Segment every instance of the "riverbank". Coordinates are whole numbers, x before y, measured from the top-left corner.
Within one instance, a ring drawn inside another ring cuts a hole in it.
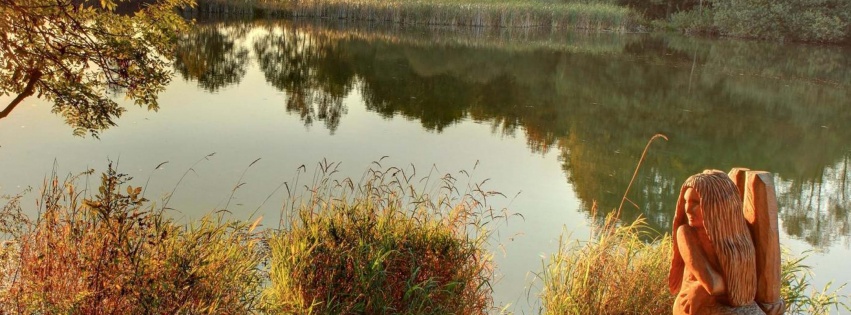
[[[572,29],[625,32],[638,30],[644,22],[639,13],[626,7],[619,6],[608,0],[559,2],[542,0],[510,0],[506,1],[480,0],[451,1],[445,0],[423,0],[413,1],[399,0],[383,1],[361,0],[320,0],[298,1],[276,0],[249,0],[243,1],[221,0],[199,0],[196,8],[184,11],[191,15],[237,15],[263,18],[269,17],[307,18],[333,19],[414,25],[516,28],[546,27],[556,29]]]
[[[29,314],[53,311],[65,314],[89,314],[97,310],[128,314],[157,313],[291,313],[336,314],[345,313],[474,314],[509,313],[493,305],[491,294],[496,269],[487,248],[493,225],[505,224],[512,216],[508,210],[488,207],[488,199],[501,194],[484,190],[484,182],[463,183],[452,176],[417,177],[415,172],[392,167],[370,169],[357,184],[350,179],[334,180],[338,164],[320,163],[318,174],[302,195],[289,191],[280,227],[261,227],[258,219],[243,222],[225,219],[226,208],[185,226],[166,217],[168,195],[157,208],[147,200],[141,188],[130,186],[130,178],[111,169],[102,175],[97,195],[75,187],[91,171],[63,182],[54,177],[45,183],[37,203],[39,216],[31,221],[22,216],[21,197],[12,198],[2,209],[3,231],[14,238],[0,250],[2,277],[0,305],[9,314]],[[643,220],[628,224],[611,215],[603,222],[592,223],[592,235],[586,243],[562,237],[558,251],[542,263],[543,270],[537,274],[543,285],[542,314],[581,314],[660,313],[668,310],[673,298],[666,290],[667,269],[671,254],[670,236],[659,236],[650,231]],[[827,314],[849,299],[839,291],[811,289],[803,260],[785,256],[783,267],[783,296],[789,308],[786,314]],[[411,189],[424,180],[435,184],[431,188]]]

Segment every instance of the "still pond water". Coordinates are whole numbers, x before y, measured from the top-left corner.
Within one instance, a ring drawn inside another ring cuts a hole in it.
[[[261,21],[199,24],[180,44],[173,83],[160,96],[160,110],[151,112],[125,102],[127,112],[114,119],[118,126],[99,126],[99,138],[73,135],[80,121],[51,113],[51,104],[31,98],[0,123],[0,195],[15,194],[28,187],[37,187],[54,167],[61,175],[93,168],[102,171],[110,159],[124,172],[137,176],[136,186],[148,181],[147,197],[170,193],[184,172],[192,168],[169,204],[178,216],[190,220],[227,204],[237,218],[262,215],[267,226],[277,226],[285,193],[276,187],[311,175],[318,161],[340,162],[342,175],[358,179],[374,161],[413,170],[424,176],[430,171],[456,174],[465,169],[508,197],[494,202],[524,216],[500,225],[493,244],[499,276],[494,300],[526,314],[537,308],[535,274],[564,231],[578,239],[587,238],[591,205],[596,201],[601,213],[617,207],[647,139],[660,132],[671,139],[654,143],[628,198],[636,204],[625,207],[624,220],[644,216],[658,231],[668,230],[680,184],[685,178],[706,168],[728,169],[739,166],[775,172],[780,209],[782,245],[797,253],[810,250],[818,288],[831,280],[850,283],[851,182],[851,50],[846,48],[772,44],[727,40],[705,40],[672,36],[569,33],[528,30],[453,30]],[[306,165],[307,174],[299,175],[299,166]]]

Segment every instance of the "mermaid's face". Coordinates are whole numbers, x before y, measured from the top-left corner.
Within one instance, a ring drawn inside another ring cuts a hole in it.
[[[687,216],[689,226],[696,227],[704,227],[703,211],[702,207],[700,203],[700,196],[698,192],[692,188],[688,188],[684,194],[685,204],[685,212]]]

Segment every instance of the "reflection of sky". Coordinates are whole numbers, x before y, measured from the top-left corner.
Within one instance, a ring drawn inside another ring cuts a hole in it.
[[[356,90],[344,100],[349,111],[333,136],[321,124],[306,128],[296,115],[287,115],[284,104],[285,96],[265,83],[261,72],[251,68],[241,83],[210,95],[196,87],[195,83],[177,80],[161,96],[159,113],[149,112],[130,105],[125,115],[116,121],[119,126],[103,132],[100,139],[74,137],[58,115],[50,113],[50,104],[29,98],[0,124],[0,194],[14,194],[29,186],[37,188],[56,162],[59,174],[76,173],[92,167],[102,172],[109,160],[116,161],[120,171],[135,176],[134,185],[143,185],[150,175],[146,196],[156,201],[172,190],[184,172],[205,155],[215,152],[213,157],[196,165],[179,186],[168,206],[180,211],[179,217],[196,218],[218,207],[223,207],[243,171],[257,158],[262,159],[249,169],[229,206],[237,218],[248,216],[263,203],[259,212],[267,226],[276,226],[284,195],[282,190],[270,195],[284,180],[292,183],[298,167],[304,163],[310,173],[321,160],[342,162],[342,175],[358,179],[371,162],[387,155],[382,164],[409,168],[408,164],[415,164],[419,176],[425,176],[433,164],[443,173],[449,172],[458,178],[460,170],[471,170],[480,161],[473,175],[476,180],[490,179],[485,186],[509,196],[493,199],[497,207],[509,206],[511,211],[523,213],[525,221],[517,217],[500,226],[498,240],[493,247],[501,280],[495,286],[497,303],[525,304],[527,280],[541,265],[541,256],[555,251],[556,241],[564,225],[577,237],[586,237],[585,216],[562,172],[557,151],[542,155],[529,152],[524,136],[510,137],[494,136],[489,125],[465,121],[445,128],[442,133],[425,132],[419,122],[399,117],[387,120],[365,109]],[[99,179],[92,176],[88,184],[95,189]],[[308,183],[312,176],[302,175],[300,184]],[[152,171],[159,164],[167,161],[162,170]]]

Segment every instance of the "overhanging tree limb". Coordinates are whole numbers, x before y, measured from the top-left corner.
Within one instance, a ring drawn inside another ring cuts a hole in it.
[[[0,114],[0,119],[7,117],[12,110],[27,97],[33,95],[35,91],[35,86],[42,76],[42,72],[38,70],[30,71],[30,78],[27,83],[24,89],[16,98],[12,100]]]

